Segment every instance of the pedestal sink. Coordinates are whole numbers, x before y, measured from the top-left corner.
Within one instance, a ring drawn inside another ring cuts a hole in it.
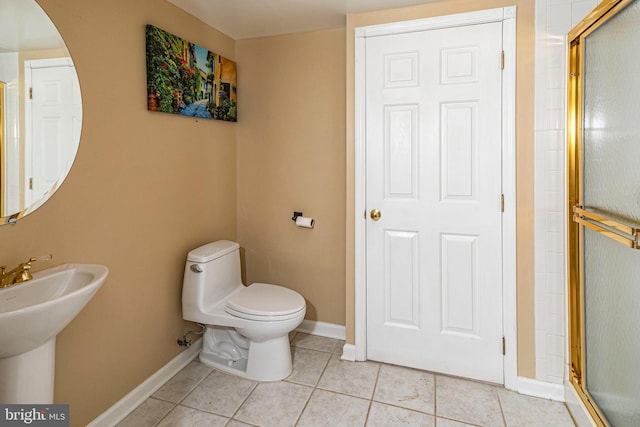
[[[108,273],[107,267],[93,264],[65,264],[35,273],[30,281],[0,290],[0,403],[7,404],[15,403],[44,404],[53,403],[53,387],[55,344],[55,337],[83,308],[103,283]]]

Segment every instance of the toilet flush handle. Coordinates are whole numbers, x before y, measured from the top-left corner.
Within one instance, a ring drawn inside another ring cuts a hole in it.
[[[203,269],[197,264],[192,264],[190,267],[191,271],[193,271],[195,273],[202,273],[203,271]]]

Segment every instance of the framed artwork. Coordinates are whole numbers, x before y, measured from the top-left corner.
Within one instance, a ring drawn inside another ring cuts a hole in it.
[[[235,62],[221,56],[152,25],[146,25],[147,110],[178,114],[195,117],[237,122],[237,68]]]

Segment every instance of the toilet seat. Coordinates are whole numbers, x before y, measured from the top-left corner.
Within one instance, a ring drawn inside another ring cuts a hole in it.
[[[306,311],[306,304],[304,299],[299,293],[284,287],[269,284],[259,283],[255,283],[245,288],[244,288],[230,296],[226,302],[225,308],[225,312],[234,316],[250,320],[269,321],[273,321],[286,320],[297,317],[301,311]]]

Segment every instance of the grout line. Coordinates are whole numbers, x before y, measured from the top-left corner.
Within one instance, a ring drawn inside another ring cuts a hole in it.
[[[312,387],[312,390],[303,408],[295,422],[294,425],[298,424],[311,399],[316,391],[317,390],[322,390],[317,387],[329,364],[332,358],[332,354],[327,360],[327,362],[325,363],[321,373],[320,374]],[[292,347],[296,348],[295,346]]]
[[[369,418],[373,402],[374,401],[370,400],[369,403],[365,420],[364,426],[366,426],[369,420]]]
[[[251,427],[261,427],[258,425],[256,425],[248,422],[236,420],[232,418],[229,418],[227,422],[226,421],[225,426],[229,426],[232,422],[240,423]]]
[[[230,420],[231,419],[229,416],[207,409],[197,408],[199,407],[190,406],[186,404],[178,404],[175,406],[181,406],[181,407],[189,409],[206,414],[214,415],[219,417],[226,418]],[[244,423],[247,424],[249,423]]]
[[[322,371],[315,382],[314,386],[314,391],[318,388],[318,384],[319,384],[322,377],[325,373],[333,357],[332,356],[334,355],[331,355],[327,360]]]
[[[374,402],[373,398],[374,399],[375,394],[378,384],[381,369],[382,363],[378,363],[378,369],[375,382],[371,396],[369,400],[369,404],[367,412],[365,419],[365,426],[367,425],[371,411]],[[356,363],[354,362],[348,362],[351,363]]]
[[[436,415],[427,412],[421,411],[417,409],[401,406],[397,404],[376,400],[371,400],[372,403],[377,403],[382,405],[391,407],[414,413],[425,415],[436,418]],[[459,422],[463,421],[452,419],[451,420]],[[448,418],[446,417],[440,417],[443,418]],[[352,396],[350,397],[354,397],[356,396]],[[362,399],[365,400],[367,399]],[[462,422],[465,423],[467,422]]]
[[[434,372],[433,375],[433,396],[434,404],[433,408],[434,416],[434,423],[437,427],[437,417],[438,419],[437,410],[437,382],[438,374],[437,376]]]
[[[475,424],[464,421],[461,421],[453,418],[447,417],[436,417],[436,427],[437,427],[437,419],[439,418],[445,420],[452,421],[458,424],[460,424],[465,426],[476,427],[483,427],[483,426],[479,424]]]
[[[378,384],[379,380],[380,373],[382,365],[382,363],[378,362],[378,367],[376,375],[376,377],[373,389],[370,400],[373,401]]]
[[[374,402],[374,400],[370,398],[362,397],[354,395],[349,394],[342,392],[330,390],[329,389],[317,388],[317,390],[324,392],[335,394],[360,400],[369,401]],[[394,405],[388,404],[388,405],[392,406],[396,406]],[[378,403],[383,403],[387,404],[384,402],[380,402]],[[402,408],[405,409],[410,409],[408,408]],[[402,407],[397,406],[400,408]],[[427,414],[430,415],[432,414]]]
[[[503,421],[504,426],[508,426],[504,412],[502,405],[501,399],[497,388],[496,389],[495,387],[494,392],[496,395],[498,402],[499,406]]]
[[[227,422],[226,421],[225,426],[229,426],[230,423],[235,421],[235,422],[244,424],[245,425],[253,427],[260,427],[250,423],[249,422],[239,421],[232,418],[229,418]]]
[[[342,341],[334,338],[324,337],[319,337],[328,340],[335,341],[334,345],[332,350],[326,350],[310,347],[304,345],[300,345],[293,342],[298,335],[305,335],[314,337],[314,335],[302,332],[297,332],[295,336],[290,339],[290,343],[291,347],[299,348],[321,352],[323,353],[336,354],[339,348],[338,343]]]
[[[175,401],[170,400],[156,396],[154,395],[158,391],[172,380],[183,372],[191,362],[182,369],[158,388],[148,399],[150,398],[168,403],[174,404],[176,406],[185,406],[180,404],[209,376],[213,372],[214,368],[210,368],[210,372],[209,372],[196,382],[194,386],[189,389],[184,395],[184,396]],[[172,410],[176,408],[174,407]]]
[[[304,405],[302,409],[298,415],[294,423],[294,426],[298,424],[310,401],[316,389],[314,388],[312,388],[311,392]]]
[[[193,387],[179,400],[178,404],[182,403],[201,383],[213,373],[214,369],[215,368],[210,368],[210,372],[205,375],[196,383],[194,387]],[[198,362],[196,363],[200,363],[202,362]],[[205,366],[207,365],[202,364]]]
[[[240,404],[234,412],[229,418],[229,420],[234,420],[234,418],[240,410],[242,407],[248,400],[253,393],[257,388],[260,383],[261,382],[255,382],[254,386],[253,387],[242,402]],[[229,374],[222,371],[220,371],[221,373],[225,374]],[[240,421],[246,424],[249,424],[242,421]],[[236,420],[239,421],[241,420]]]
[[[149,396],[145,401],[148,399],[152,399],[164,402],[169,403],[176,405],[179,403],[173,401],[157,397],[152,395],[153,396]]]
[[[173,405],[173,407],[153,425],[154,427],[158,425],[174,410],[177,405],[178,404],[176,404],[172,402],[166,402],[168,403],[172,403]],[[145,400],[147,401],[150,399],[152,399],[164,402],[163,400],[150,397]],[[121,422],[124,421],[123,419]]]

